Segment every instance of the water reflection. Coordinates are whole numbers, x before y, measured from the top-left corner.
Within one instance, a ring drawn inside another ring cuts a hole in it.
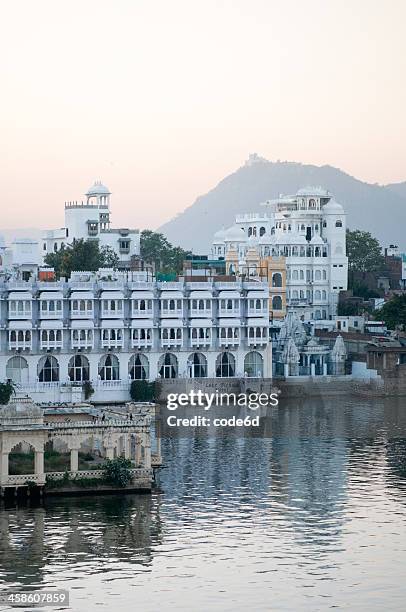
[[[403,571],[406,555],[403,537],[406,518],[406,419],[401,400],[338,400],[334,401],[306,401],[290,403],[272,411],[263,427],[270,436],[263,438],[247,435],[240,437],[217,431],[215,438],[202,429],[187,438],[166,437],[161,444],[166,465],[159,476],[159,489],[150,496],[48,499],[44,507],[9,509],[0,511],[0,578],[3,585],[36,588],[71,586],[76,610],[90,610],[97,606],[130,609],[135,603],[144,610],[242,610],[297,609],[322,610],[332,606],[363,609],[402,609],[404,600]]]

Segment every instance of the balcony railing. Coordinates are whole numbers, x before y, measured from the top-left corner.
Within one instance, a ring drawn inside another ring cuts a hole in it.
[[[208,309],[191,309],[190,311],[190,315],[191,317],[200,318],[211,318],[212,316],[212,309],[210,308]]]
[[[101,317],[104,318],[116,318],[120,319],[123,318],[124,314],[124,310],[122,309],[118,310],[114,309],[114,310],[102,308]]]
[[[85,310],[71,310],[71,318],[80,319],[93,319],[94,315],[94,313],[93,309],[89,310],[87,309]]]
[[[161,346],[162,348],[175,347],[181,347],[183,343],[183,340],[181,339],[161,339]]]
[[[89,349],[93,348],[93,342],[90,340],[87,341],[83,339],[75,339],[71,340],[71,345],[72,349]]]
[[[9,317],[7,317],[11,320],[20,319],[31,319],[32,317],[32,310],[30,309],[25,309],[20,311],[14,310],[9,310]]]
[[[219,308],[219,317],[240,317],[240,309],[225,309]]]
[[[45,342],[41,341],[40,346],[41,350],[46,350],[62,348],[63,346],[63,341],[61,340],[55,340],[53,341],[49,341]]]
[[[132,308],[131,314],[132,318],[149,318],[153,316],[153,309],[136,309]]]
[[[28,341],[9,341],[9,350],[31,350],[32,348],[32,343]]]
[[[161,317],[170,317],[183,318],[183,309],[173,309],[175,310],[167,309],[161,309]]]
[[[131,344],[132,348],[147,348],[152,347],[153,343],[152,337],[151,339],[133,339],[131,340]]]

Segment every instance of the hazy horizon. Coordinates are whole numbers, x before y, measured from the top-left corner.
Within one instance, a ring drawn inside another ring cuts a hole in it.
[[[335,166],[363,181],[382,184],[405,181],[406,135],[405,101],[406,40],[402,31],[406,16],[406,3],[401,0],[354,0],[350,2],[316,0],[300,1],[248,0],[148,2],[92,0],[57,3],[47,0],[18,0],[3,7],[3,34],[0,41],[2,82],[0,163],[2,183],[2,220],[0,231],[22,227],[43,229],[63,226],[63,201],[79,199],[94,180],[101,180],[112,190],[112,225],[155,229],[184,209],[241,165],[253,151],[270,160],[286,159],[307,164]]]

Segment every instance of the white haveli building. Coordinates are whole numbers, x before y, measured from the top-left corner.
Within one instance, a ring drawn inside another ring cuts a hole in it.
[[[243,264],[248,249],[257,248],[259,256],[284,256],[286,260],[286,293],[288,309],[293,310],[305,321],[312,320],[329,319],[336,315],[339,292],[347,289],[348,262],[346,255],[346,217],[343,207],[335,201],[330,193],[321,188],[313,187],[299,190],[294,196],[285,196],[263,203],[268,211],[262,214],[256,213],[237,215],[235,224],[226,230],[219,230],[214,237],[212,251],[212,258],[225,258],[230,249],[236,249]]]
[[[110,190],[100,182],[96,182],[85,194],[86,200],[80,201],[65,202],[65,225],[62,229],[45,231],[43,235],[42,246],[42,256],[45,257],[49,253],[58,251],[63,244],[69,244],[75,239],[94,239],[99,241],[100,247],[110,246],[119,256],[122,267],[128,267],[132,255],[139,255],[140,249],[140,234],[138,229],[112,229],[110,218]]]
[[[45,282],[31,281],[11,281],[0,283],[0,380],[11,379],[19,386],[19,391],[28,393],[37,401],[82,401],[82,384],[89,380],[95,390],[94,401],[127,400],[130,380],[188,377],[272,377],[271,349],[268,337],[269,315],[269,289],[266,282],[147,282],[143,273],[118,273],[108,270],[97,273],[74,273],[69,281]]]

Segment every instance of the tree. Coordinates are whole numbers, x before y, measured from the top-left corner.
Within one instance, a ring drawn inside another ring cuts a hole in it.
[[[111,246],[105,245],[100,250],[100,254],[103,265],[100,267],[112,268],[113,270],[117,270],[120,262],[120,258]]]
[[[45,263],[55,269],[55,272],[58,277],[69,277],[72,271],[90,271],[94,272],[104,267],[113,268],[117,268],[119,263],[119,258],[110,246],[104,246],[100,248],[98,240],[84,239],[74,240],[71,245],[62,245],[60,250],[54,253],[49,253],[45,258]]]
[[[406,294],[394,296],[391,300],[385,303],[375,316],[376,320],[383,320],[389,329],[393,329],[400,327],[406,330]]]
[[[350,272],[378,272],[382,270],[385,262],[381,252],[381,247],[378,240],[372,236],[369,232],[358,230],[351,231],[347,229],[346,240],[348,263]]]
[[[146,263],[154,264],[157,272],[170,273],[174,273],[178,274],[182,272],[183,266],[183,262],[189,253],[178,246],[174,247],[166,238],[163,234],[147,230],[141,232],[140,248],[141,257]]]
[[[14,385],[12,381],[8,380],[4,383],[0,383],[0,405],[5,405],[9,403],[11,397],[14,392]]]

